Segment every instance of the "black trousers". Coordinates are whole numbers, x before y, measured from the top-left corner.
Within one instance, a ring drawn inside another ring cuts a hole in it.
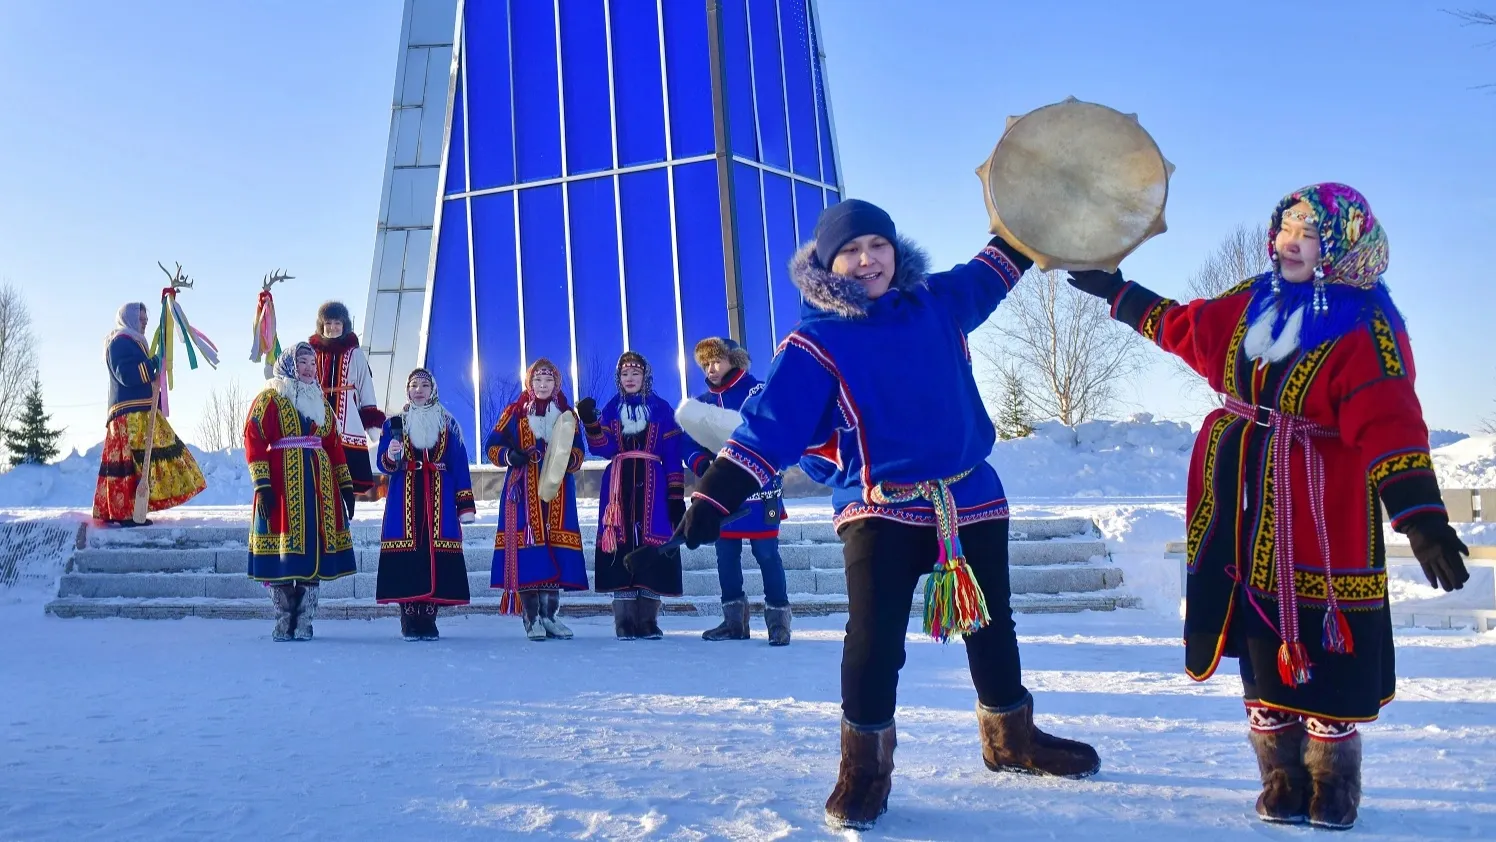
[[[898,674],[905,662],[905,637],[911,622],[911,604],[919,578],[932,570],[940,552],[935,529],[875,518],[853,521],[838,530],[843,543],[849,607],[842,663],[842,705],[845,718],[855,725],[870,727],[886,725],[895,715]],[[980,702],[990,707],[1008,707],[1026,698],[1011,607],[1008,559],[1008,521],[1002,518],[965,526],[959,531],[965,557],[985,597],[992,623],[964,639],[971,676]]]

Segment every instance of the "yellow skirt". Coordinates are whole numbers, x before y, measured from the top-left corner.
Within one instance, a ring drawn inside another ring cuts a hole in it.
[[[107,425],[93,509],[94,518],[107,521],[127,521],[133,519],[134,504],[143,465],[149,413],[135,412],[113,418]],[[148,495],[150,512],[181,505],[206,488],[205,478],[195,460],[164,417],[157,412],[155,420]]]

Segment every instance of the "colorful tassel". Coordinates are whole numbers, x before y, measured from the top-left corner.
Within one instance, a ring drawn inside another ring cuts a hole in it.
[[[991,622],[984,596],[963,556],[946,557],[942,547],[942,557],[926,580],[924,614],[924,631],[940,642],[947,643],[953,634],[969,635],[978,631]]]
[[[516,615],[520,613],[519,602],[517,595],[517,591],[507,587],[503,592],[500,603],[499,612],[502,615]]]
[[[1333,654],[1348,655],[1354,654],[1354,643],[1350,627],[1343,613],[1337,608],[1332,608],[1326,612],[1324,624],[1323,646],[1326,651]]]
[[[1278,667],[1280,679],[1284,685],[1294,688],[1307,684],[1310,680],[1312,663],[1310,663],[1307,650],[1303,643],[1297,641],[1292,643],[1283,642],[1278,652]]]

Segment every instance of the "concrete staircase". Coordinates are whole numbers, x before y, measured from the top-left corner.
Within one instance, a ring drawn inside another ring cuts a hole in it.
[[[61,578],[57,598],[46,606],[47,613],[59,617],[113,617],[163,619],[190,616],[233,619],[269,618],[273,615],[264,587],[246,577],[246,526],[175,527],[160,524],[128,530],[85,527]],[[1132,607],[1137,600],[1116,593],[1123,574],[1109,563],[1106,548],[1087,519],[1063,518],[1013,521],[1010,548],[1013,606],[1019,612],[1069,612]],[[847,604],[841,545],[829,521],[784,523],[781,533],[781,547],[794,611],[802,616],[844,612]],[[364,618],[395,615],[395,607],[374,604],[379,549],[377,521],[354,522],[358,574],[323,584],[319,615],[328,618]],[[684,596],[666,600],[666,612],[720,615],[715,555],[711,548],[683,552]],[[451,613],[498,613],[499,592],[488,588],[495,525],[479,523],[465,528],[465,553],[474,603],[442,610]],[[610,597],[586,592],[563,594],[562,613],[573,616],[608,613]],[[762,610],[762,579],[745,546],[745,588],[756,610]],[[595,525],[582,525],[590,578]],[[922,599],[916,594],[910,610],[922,610]]]

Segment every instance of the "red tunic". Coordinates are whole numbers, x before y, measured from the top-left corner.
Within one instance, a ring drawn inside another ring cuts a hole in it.
[[[1417,513],[1444,512],[1428,448],[1428,435],[1414,387],[1414,363],[1406,334],[1379,312],[1340,338],[1264,366],[1245,355],[1250,284],[1243,284],[1219,298],[1181,305],[1131,284],[1117,298],[1113,314],[1205,377],[1218,392],[1251,405],[1277,411],[1329,429],[1331,435],[1313,440],[1324,464],[1323,511],[1330,558],[1326,560],[1311,508],[1310,455],[1301,443],[1288,450],[1292,505],[1276,512],[1284,497],[1273,487],[1275,450],[1270,427],[1220,408],[1206,417],[1198,435],[1188,479],[1188,571],[1185,631],[1187,673],[1198,681],[1212,676],[1223,655],[1249,658],[1262,702],[1270,707],[1342,720],[1372,720],[1393,694],[1395,681],[1380,498],[1396,529]],[[1309,682],[1292,687],[1278,675],[1277,659],[1280,643],[1274,517],[1286,515],[1285,534],[1291,535],[1298,624],[1313,667]],[[1331,586],[1351,630],[1352,650],[1342,655],[1327,650],[1323,634]]]

